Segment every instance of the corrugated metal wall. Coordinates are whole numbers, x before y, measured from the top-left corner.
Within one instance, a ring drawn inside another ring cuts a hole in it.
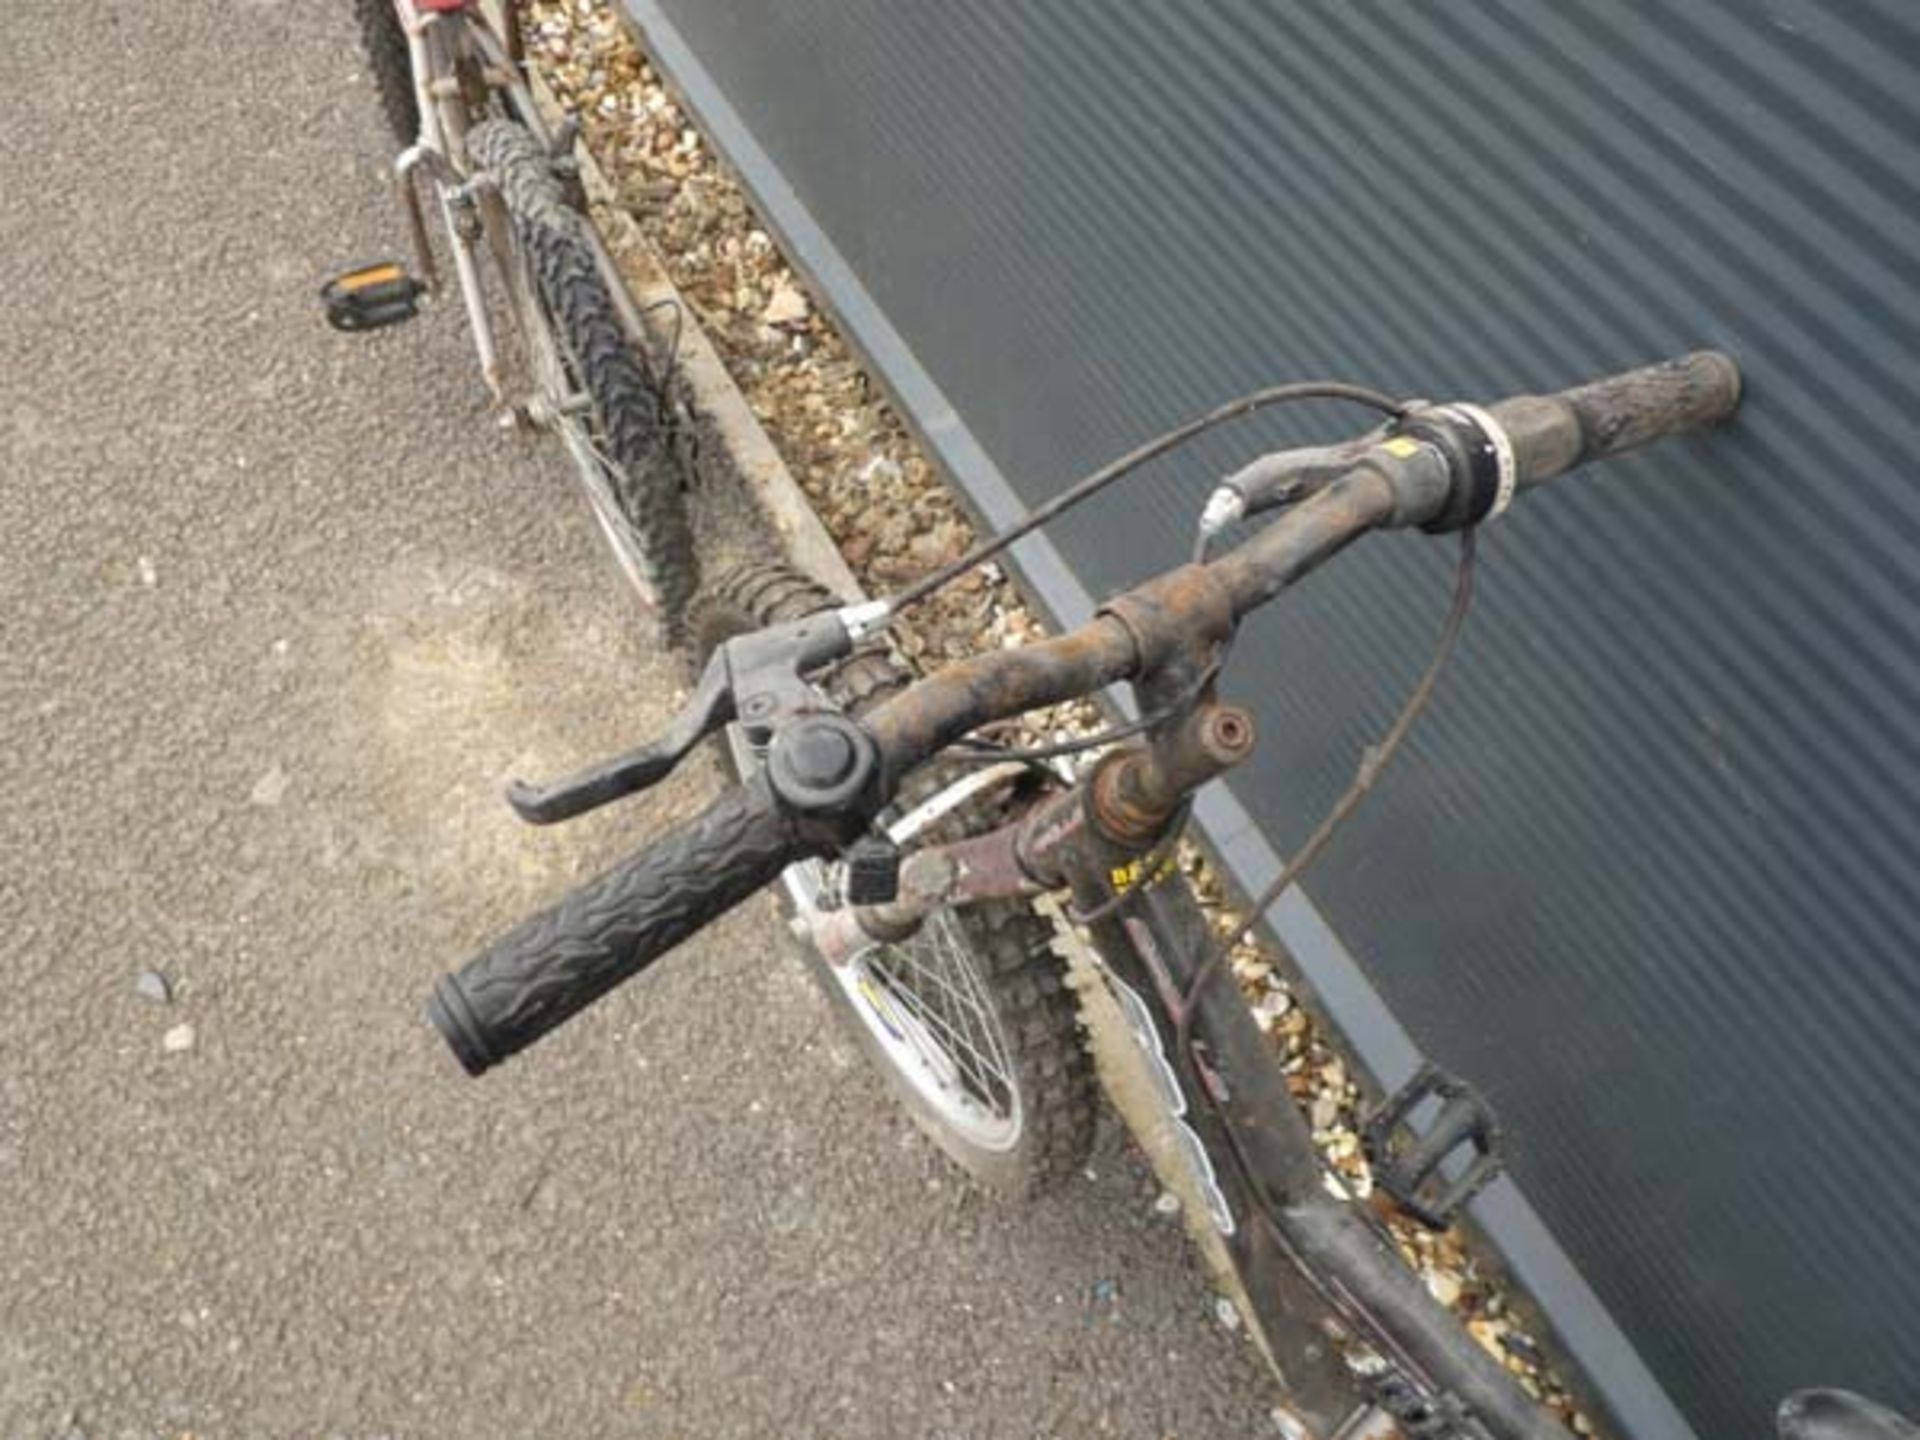
[[[1622,462],[1524,506],[1486,538],[1481,603],[1463,657],[1409,755],[1315,876],[1311,897],[1424,1050],[1488,1089],[1513,1135],[1517,1180],[1642,1356],[1702,1435],[1761,1435],[1780,1393],[1813,1382],[1849,1384],[1920,1411],[1920,894],[1920,727],[1920,7],[1907,0],[1601,0],[1597,3],[933,3],[929,0],[635,0],[634,12],[669,25],[772,163],[756,182],[777,214],[811,216],[847,265],[827,286],[878,308],[996,468],[1030,502],[1177,417],[1273,378],[1340,375],[1422,395],[1479,397],[1553,386],[1707,343],[1737,354],[1751,386],[1738,431]],[[1337,791],[1425,658],[1444,600],[1447,546],[1394,538],[1367,544],[1251,629],[1229,689],[1261,712],[1264,748],[1235,794],[1279,845],[1294,841]],[[1323,415],[1214,442],[1056,528],[1059,551],[1096,594],[1181,558],[1194,506],[1214,476],[1275,436],[1342,433]]]

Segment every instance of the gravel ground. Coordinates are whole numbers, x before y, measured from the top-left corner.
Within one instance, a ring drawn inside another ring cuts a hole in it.
[[[659,722],[676,677],[643,634],[555,457],[489,429],[455,314],[361,341],[327,332],[310,297],[319,273],[400,239],[381,184],[382,140],[342,6],[25,0],[0,55],[10,126],[0,165],[0,280],[14,302],[0,336],[0,605],[10,654],[0,704],[16,785],[0,840],[0,928],[9,993],[0,1045],[0,1436],[1243,1435],[1270,1433],[1266,1373],[1218,1324],[1177,1229],[1110,1145],[1089,1180],[1018,1215],[990,1207],[959,1185],[841,1045],[764,905],[750,906],[555,1040],[479,1084],[462,1079],[416,1016],[429,978],[521,912],[698,799],[710,771],[555,835],[516,828],[496,797],[504,775],[548,770],[630,741]]]

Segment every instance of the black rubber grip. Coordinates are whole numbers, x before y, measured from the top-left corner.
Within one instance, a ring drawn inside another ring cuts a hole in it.
[[[721,796],[704,812],[510,931],[460,969],[436,982],[426,1012],[469,1074],[476,1076],[535,1041],[703,927],[777,878],[788,863],[820,852],[799,823],[778,805],[763,775]]]
[[[1741,375],[1733,359],[1717,351],[1701,351],[1547,396],[1521,397],[1491,406],[1514,448],[1520,485],[1536,484],[1586,462],[1609,457],[1685,431],[1705,428],[1730,418],[1740,402]]]

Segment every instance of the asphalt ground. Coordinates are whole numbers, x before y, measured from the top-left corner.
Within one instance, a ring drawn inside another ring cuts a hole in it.
[[[1012,1211],[973,1194],[891,1106],[757,901],[533,1051],[479,1083],[463,1078],[419,1016],[429,980],[529,909],[701,801],[715,770],[699,763],[654,795],[552,833],[518,827],[498,798],[507,775],[548,773],[637,741],[667,715],[680,676],[648,639],[556,451],[491,428],[459,315],[449,308],[374,338],[324,328],[313,291],[330,267],[396,249],[402,235],[382,179],[387,147],[343,4],[16,2],[0,54],[0,294],[0,727],[8,757],[0,874],[0,1437],[1269,1435],[1267,1378],[1241,1338],[1221,1327],[1180,1232],[1113,1136],[1068,1191]],[[168,977],[170,1004],[136,992],[145,970]]]

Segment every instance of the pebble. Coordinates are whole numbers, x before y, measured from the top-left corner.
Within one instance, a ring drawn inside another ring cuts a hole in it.
[[[1271,1031],[1292,1009],[1291,997],[1283,990],[1269,990],[1254,1003],[1253,1010],[1257,1022],[1263,1031]]]
[[[1182,1206],[1179,1197],[1170,1191],[1163,1191],[1155,1200],[1153,1207],[1158,1214],[1165,1216],[1171,1216],[1177,1214]]]
[[[1322,1091],[1315,1095],[1310,1110],[1310,1124],[1315,1131],[1326,1131],[1331,1129],[1339,1122],[1341,1103],[1339,1095],[1329,1091]]]
[[[1542,1359],[1542,1354],[1538,1345],[1531,1337],[1521,1332],[1508,1330],[1499,1336],[1499,1343],[1512,1355],[1529,1365],[1538,1365]]]
[[[169,1004],[172,997],[170,984],[164,975],[154,970],[144,970],[137,976],[134,987],[136,994],[142,998],[161,1005]]]
[[[1505,1354],[1499,1340],[1507,1327],[1503,1321],[1481,1318],[1469,1319],[1467,1328],[1477,1342],[1497,1360],[1504,1363]]]
[[[807,299],[799,289],[783,280],[773,292],[761,316],[767,324],[776,326],[796,323],[806,319],[810,309]]]
[[[1214,1305],[1215,1317],[1224,1328],[1231,1332],[1239,1332],[1243,1322],[1239,1310],[1232,1300],[1224,1296],[1215,1298]]]
[[[195,1027],[190,1023],[183,1022],[166,1031],[162,1038],[163,1049],[169,1053],[182,1053],[193,1049],[196,1039]]]
[[[856,473],[855,478],[862,484],[868,486],[897,484],[903,476],[902,468],[895,460],[883,455],[877,455],[868,460]]]
[[[1435,1299],[1443,1306],[1450,1308],[1457,1304],[1463,1292],[1464,1287],[1461,1277],[1448,1270],[1433,1270],[1425,1276],[1426,1286]]]
[[[250,803],[264,807],[275,806],[283,799],[290,785],[290,778],[283,768],[276,763],[272,766],[256,781],[249,794]]]

